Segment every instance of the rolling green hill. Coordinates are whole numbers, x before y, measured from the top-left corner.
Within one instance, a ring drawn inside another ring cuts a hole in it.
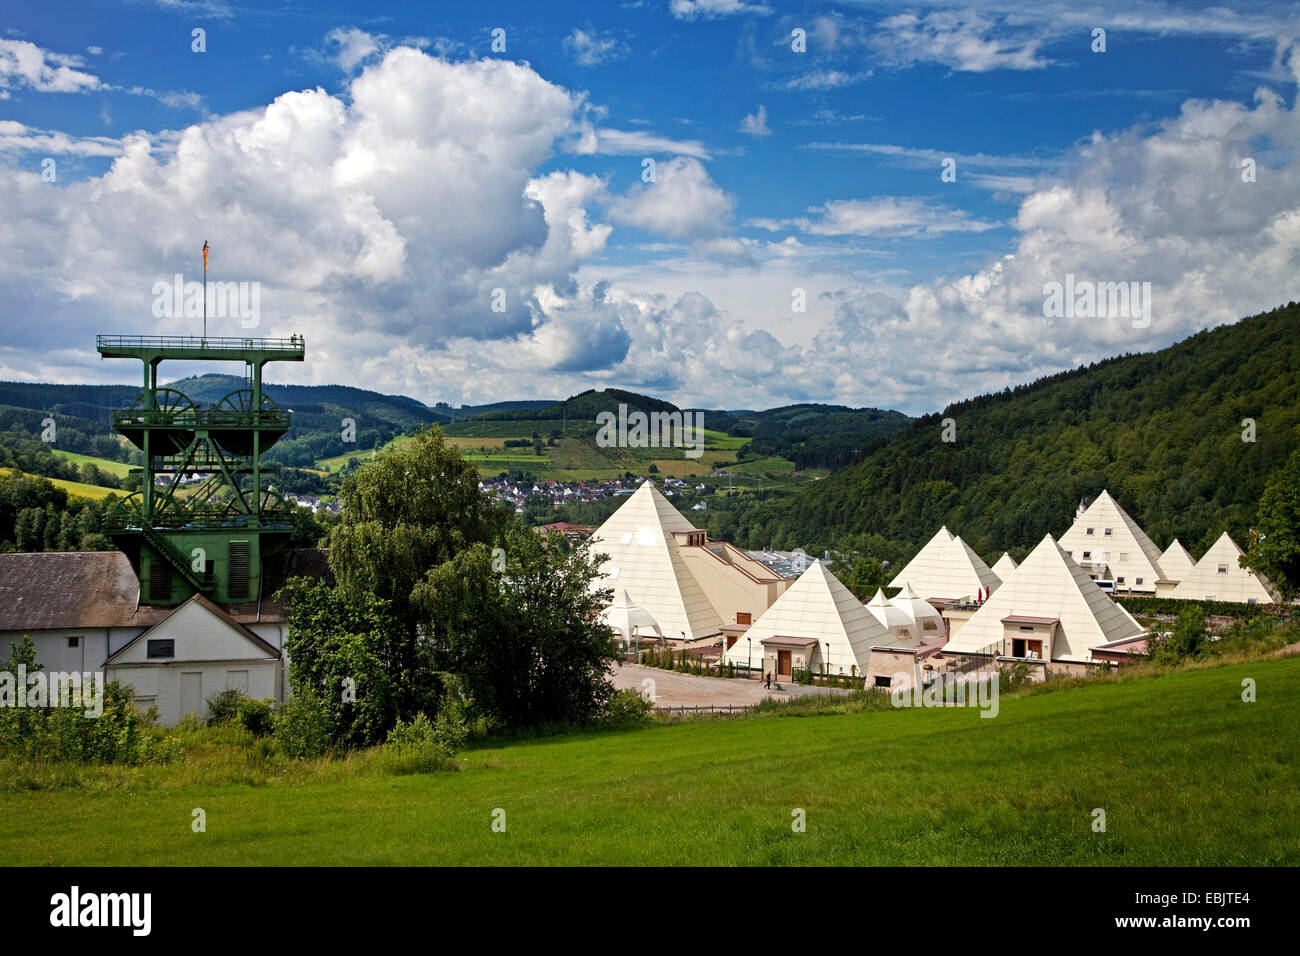
[[[995,558],[1006,548],[1019,558],[1047,533],[1061,534],[1069,527],[1080,499],[1108,490],[1163,549],[1176,536],[1198,556],[1225,528],[1244,548],[1265,480],[1300,443],[1300,304],[1293,304],[1196,335],[1158,352],[1113,358],[998,393],[976,397],[912,422],[897,438],[793,497],[754,504],[727,517],[732,534],[751,545],[831,547],[848,535],[870,535],[880,558],[910,557],[944,523],[984,556]],[[957,441],[943,442],[944,419],[951,419]],[[1255,440],[1242,441],[1252,421]]]
[[[716,467],[725,467],[736,487],[776,488],[802,484],[848,462],[856,452],[879,445],[905,428],[910,419],[900,412],[809,404],[752,412],[694,409],[680,411],[702,414],[706,438],[705,452],[698,458],[686,458],[679,449],[656,447],[634,448],[597,446],[598,415],[606,411],[617,415],[621,404],[630,412],[674,413],[679,407],[659,399],[614,388],[587,391],[544,408],[499,410],[448,424],[443,429],[486,474],[523,467],[539,478],[596,479],[647,473],[652,463],[659,475],[706,476]],[[500,455],[487,443],[536,439],[529,461],[505,459],[529,452],[527,448],[507,446]]]

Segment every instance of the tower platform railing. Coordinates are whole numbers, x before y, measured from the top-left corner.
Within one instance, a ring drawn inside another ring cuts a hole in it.
[[[187,351],[198,350],[211,352],[232,351],[280,351],[299,354],[304,353],[304,339],[296,335],[285,338],[254,337],[111,335],[100,334],[95,337],[98,351],[141,350],[176,350]]]

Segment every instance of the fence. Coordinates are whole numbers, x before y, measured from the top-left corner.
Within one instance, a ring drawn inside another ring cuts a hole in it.
[[[940,676],[951,674],[964,674],[992,667],[996,668],[996,660],[1000,653],[1000,644],[995,643],[984,647],[977,651],[961,653],[960,659],[952,659],[947,661],[942,669],[936,669],[935,673]]]
[[[652,713],[665,714],[669,716],[676,714],[684,716],[689,713],[729,714],[742,713],[753,710],[756,705],[699,705],[697,706],[676,706],[652,707]]]

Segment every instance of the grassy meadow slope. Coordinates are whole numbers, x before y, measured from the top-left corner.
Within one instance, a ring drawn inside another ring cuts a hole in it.
[[[459,772],[396,777],[360,772],[353,761],[265,768],[206,763],[197,757],[165,767],[81,769],[53,790],[34,768],[8,764],[0,793],[0,855],[13,864],[232,865],[496,864],[1169,865],[1300,864],[1300,768],[1294,743],[1300,730],[1300,657],[1190,670],[1023,696],[1003,696],[998,718],[979,718],[977,709],[903,710],[797,718],[765,716],[489,744],[461,755]],[[1241,682],[1249,676],[1258,682],[1258,703],[1242,703]],[[207,833],[191,832],[191,810],[207,812]],[[792,810],[806,810],[807,832],[792,832]],[[1092,832],[1093,808],[1106,810],[1106,833]],[[492,813],[505,810],[507,831],[492,832]]]

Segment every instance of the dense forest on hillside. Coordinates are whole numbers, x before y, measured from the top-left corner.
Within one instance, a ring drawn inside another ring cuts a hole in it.
[[[855,409],[844,406],[802,404],[743,415],[733,415],[725,423],[710,418],[711,426],[734,436],[750,437],[751,441],[742,449],[743,457],[777,456],[793,461],[797,469],[835,469],[847,465],[857,456],[870,454],[906,428],[911,420],[901,412],[869,408]]]
[[[1294,303],[1234,324],[1202,332],[1156,353],[1115,358],[949,406],[942,413],[915,420],[900,436],[844,469],[790,497],[735,497],[711,506],[710,529],[747,546],[806,547],[810,552],[836,546],[852,536],[871,542],[878,556],[893,560],[911,555],[944,523],[990,561],[1006,549],[1019,559],[1048,532],[1058,536],[1069,527],[1080,499],[1107,489],[1163,549],[1176,535],[1197,557],[1225,528],[1244,549],[1266,479],[1300,443],[1300,305]],[[943,442],[944,418],[955,423],[956,442]]]

